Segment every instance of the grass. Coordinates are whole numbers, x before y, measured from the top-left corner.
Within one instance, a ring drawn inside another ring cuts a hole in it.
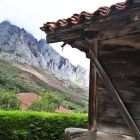
[[[8,77],[14,77],[12,76],[17,75],[23,72],[24,72],[24,71],[12,65],[3,59],[0,58],[0,71],[4,72]]]

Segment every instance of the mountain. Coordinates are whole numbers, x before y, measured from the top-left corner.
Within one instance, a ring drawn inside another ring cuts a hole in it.
[[[11,24],[11,23],[7,21],[3,21],[0,25],[0,56],[4,58],[9,60],[16,61],[24,63],[38,67],[41,67],[51,71],[52,72],[58,77],[63,79],[72,81],[84,86],[88,86],[89,80],[89,71],[83,68],[79,65],[78,64],[76,68],[74,65],[73,66],[69,60],[63,57],[59,54],[48,44],[47,44],[45,39],[38,40],[33,37],[32,35],[27,32],[26,32],[24,28],[20,29],[19,27],[12,25]]]

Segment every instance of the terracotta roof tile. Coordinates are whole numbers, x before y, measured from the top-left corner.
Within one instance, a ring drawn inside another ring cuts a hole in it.
[[[116,14],[117,14],[131,8],[135,7],[140,6],[140,4],[138,3],[134,3],[134,0],[127,0],[124,2],[122,2],[111,5],[113,6],[108,7],[106,6],[98,8],[95,12],[91,13],[84,11],[79,14],[75,14],[71,17],[66,19],[61,19],[56,22],[48,22],[42,27],[39,28],[47,34],[58,29],[64,28],[68,27],[67,28],[73,25],[83,23],[89,21],[97,20],[97,19],[109,16]]]

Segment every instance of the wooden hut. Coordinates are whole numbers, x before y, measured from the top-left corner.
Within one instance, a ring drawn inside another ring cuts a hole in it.
[[[82,134],[77,132],[77,137],[73,137],[70,134],[68,139],[78,140],[82,140],[82,137],[88,140],[126,140],[124,139],[133,140],[140,140],[140,0],[127,0],[124,2],[115,4],[110,7],[101,7],[96,11],[94,13],[82,12],[79,14],[75,14],[71,17],[67,19],[59,20],[56,22],[48,22],[40,29],[47,34],[47,43],[61,42],[60,41],[64,42],[63,47],[68,43],[72,48],[76,48],[85,53],[87,58],[91,60],[90,67],[90,74],[89,97],[89,131]]]

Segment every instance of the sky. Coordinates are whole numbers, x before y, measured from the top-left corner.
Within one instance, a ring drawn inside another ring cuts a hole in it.
[[[87,11],[92,13],[100,7],[103,6],[110,6],[118,2],[123,2],[126,0],[82,0],[33,0],[0,0],[0,23],[5,20],[7,20],[11,22],[11,24],[15,25],[21,28],[23,28],[28,32],[32,34],[33,36],[39,40],[43,38],[47,38],[45,33],[41,31],[39,27],[42,27],[44,23],[51,21],[56,21],[59,19],[65,19],[71,17],[73,14],[78,13],[78,14],[82,12],[83,11]],[[79,64],[87,69],[89,69],[89,65],[90,61],[86,58],[85,54],[76,49],[72,48],[68,45],[65,46],[63,52],[62,51],[61,45],[64,43],[62,42],[58,43],[51,43],[50,45],[60,54],[64,57],[69,59],[75,66]]]

